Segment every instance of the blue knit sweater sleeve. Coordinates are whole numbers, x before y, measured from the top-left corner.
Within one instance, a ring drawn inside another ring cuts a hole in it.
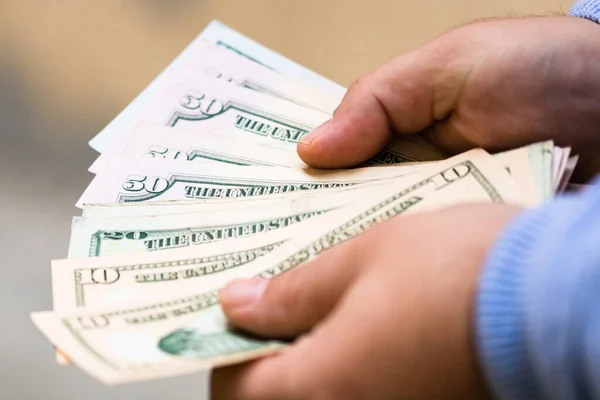
[[[579,0],[574,4],[570,10],[569,15],[577,17],[586,18],[596,22],[600,24],[600,0]]]
[[[527,400],[546,399],[559,400],[584,399],[600,399],[600,179],[584,194],[558,199],[538,209],[525,212],[508,227],[490,252],[481,278],[476,307],[476,324],[478,353],[488,382],[496,396],[501,399]],[[578,0],[568,14],[600,23],[600,0]]]
[[[583,194],[557,199],[538,209],[528,211],[516,219],[503,233],[490,253],[481,277],[476,309],[476,320],[478,353],[490,386],[499,399],[600,399],[600,185],[600,180]]]

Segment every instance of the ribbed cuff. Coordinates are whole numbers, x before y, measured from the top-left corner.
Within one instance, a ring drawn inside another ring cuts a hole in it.
[[[571,8],[569,12],[570,16],[578,17],[588,19],[597,23],[600,23],[600,0],[578,0]]]
[[[489,255],[480,280],[476,309],[476,322],[478,351],[488,383],[499,399],[523,399],[534,400],[541,397],[529,358],[525,326],[525,291],[527,276],[532,264],[530,258],[538,238],[542,236],[548,227],[548,206],[541,209],[528,211],[512,222],[499,239]]]

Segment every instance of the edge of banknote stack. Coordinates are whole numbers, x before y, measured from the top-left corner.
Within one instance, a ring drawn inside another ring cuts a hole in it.
[[[84,213],[74,218],[67,259],[52,261],[53,311],[32,313],[32,320],[55,347],[59,364],[73,363],[107,384],[154,379],[234,364],[276,352],[289,344],[275,340],[263,341],[230,327],[219,306],[219,290],[234,279],[253,277],[273,278],[390,218],[472,202],[505,203],[527,207],[541,203],[564,189],[578,160],[567,148],[559,148],[549,141],[493,155],[478,148],[451,158],[419,137],[399,138],[362,166],[348,170],[320,171],[308,168],[296,153],[296,144],[307,133],[330,118],[346,89],[266,48],[215,20],[118,116],[89,143],[101,153],[89,170],[96,175],[77,203]]]

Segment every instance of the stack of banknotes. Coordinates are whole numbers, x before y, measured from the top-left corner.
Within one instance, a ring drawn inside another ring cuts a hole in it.
[[[68,259],[52,261],[53,311],[32,313],[33,320],[57,350],[59,363],[74,363],[105,383],[119,383],[170,376],[238,363],[277,351],[288,344],[277,340],[261,340],[229,326],[219,306],[219,290],[234,279],[252,277],[273,278],[380,223],[396,216],[472,202],[510,203],[527,207],[543,202],[564,188],[577,161],[568,148],[557,148],[551,141],[492,155],[478,148],[451,158],[417,136],[399,138],[363,165],[353,169],[330,171],[309,169],[296,154],[296,145],[304,135],[330,118],[346,90],[215,21],[157,78],[90,143],[101,154],[89,170],[96,175],[77,203],[84,213],[73,219]]]

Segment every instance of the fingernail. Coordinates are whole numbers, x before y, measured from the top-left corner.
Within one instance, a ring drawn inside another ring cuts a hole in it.
[[[239,280],[231,283],[225,287],[221,293],[220,298],[221,303],[229,307],[238,308],[238,307],[247,306],[257,301],[262,295],[268,282],[266,279],[254,278],[253,279]]]
[[[320,136],[326,133],[330,126],[332,121],[333,121],[333,117],[328,120],[303,137],[300,141],[299,144],[306,146],[308,146],[316,139]]]

